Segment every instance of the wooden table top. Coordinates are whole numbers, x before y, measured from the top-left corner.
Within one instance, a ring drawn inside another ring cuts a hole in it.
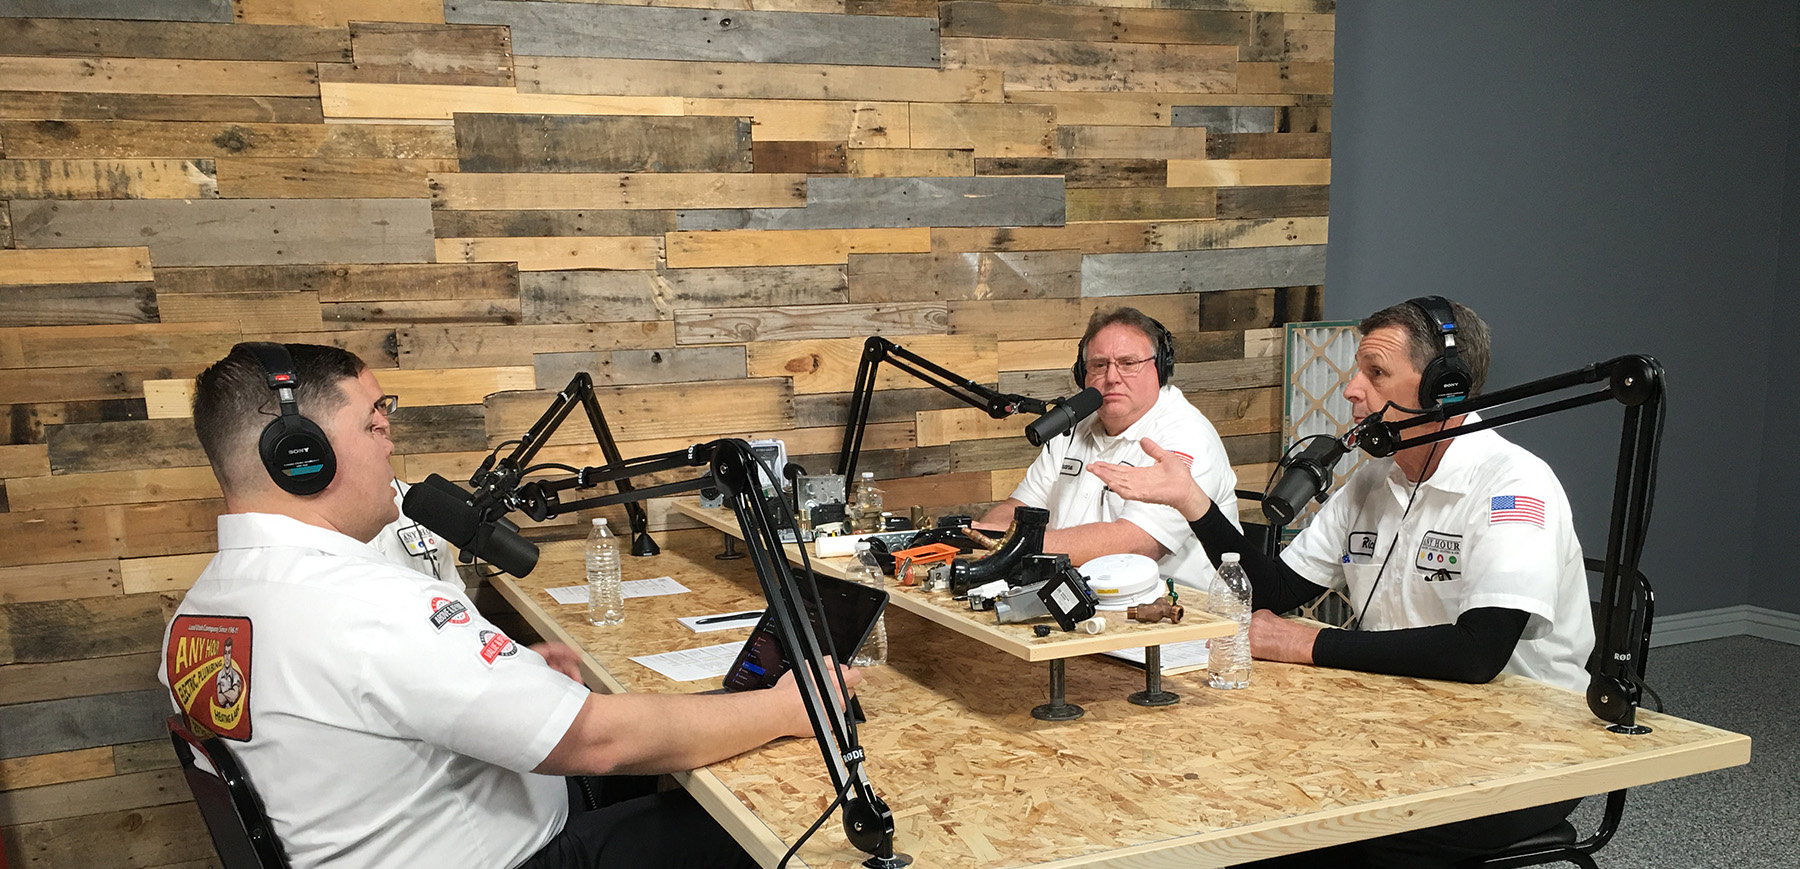
[[[1157,709],[1131,705],[1124,697],[1143,686],[1143,673],[1103,657],[1069,661],[1068,693],[1088,710],[1082,720],[1052,723],[1032,719],[1028,710],[1044,697],[1043,669],[898,608],[889,619],[889,665],[868,671],[859,695],[870,720],[859,728],[870,778],[896,815],[896,848],[929,867],[1199,867],[1222,866],[1709,771],[1748,762],[1750,738],[1667,715],[1639,713],[1653,733],[1631,737],[1608,732],[1575,693],[1509,675],[1482,686],[1257,661],[1249,689],[1228,692],[1205,688],[1203,673],[1164,677],[1181,702]],[[544,636],[580,647],[589,684],[602,691],[697,692],[717,687],[717,680],[677,684],[630,660],[630,656],[743,640],[748,629],[694,634],[678,625],[676,617],[760,608],[760,589],[747,560],[715,561],[716,539],[709,531],[663,533],[663,555],[625,560],[626,579],[672,575],[694,593],[628,600],[625,624],[607,628],[588,625],[585,606],[558,606],[543,589],[582,583],[581,541],[549,544],[530,578],[499,577],[494,584]],[[831,800],[829,777],[813,741],[787,739],[678,778],[764,866],[771,866]],[[851,869],[862,862],[835,819],[822,826],[791,865]]]
[[[1123,612],[1100,612],[1107,625],[1103,633],[1091,635],[1053,630],[1049,637],[1036,637],[1031,624],[997,624],[993,612],[971,610],[965,602],[953,600],[952,594],[889,583],[890,609],[900,608],[1031,663],[1228,635],[1236,631],[1235,623],[1210,615],[1184,595],[1185,616],[1180,624],[1166,623],[1144,624],[1128,620]],[[734,513],[728,509],[701,507],[696,499],[683,499],[675,503],[676,510],[738,539],[743,539]],[[852,557],[822,558],[808,559],[818,573],[844,578]],[[784,547],[792,564],[800,564],[797,544]]]

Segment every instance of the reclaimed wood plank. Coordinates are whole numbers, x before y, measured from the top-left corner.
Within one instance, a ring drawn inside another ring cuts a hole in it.
[[[608,209],[586,210],[466,210],[434,209],[432,217],[438,237],[544,236],[657,236],[675,229],[675,214],[673,210],[630,210]]]
[[[1062,177],[1067,189],[1122,187],[1137,188],[1160,188],[1166,184],[1167,161],[1160,159],[1079,159],[1028,157],[1023,158],[1002,157],[998,158],[978,158],[973,162],[978,175],[1053,175]]]
[[[144,399],[146,383],[173,377],[191,378],[205,368],[208,363],[194,362],[121,369],[117,367],[87,368],[58,368],[35,370],[30,377],[0,377],[0,405],[26,405],[46,403],[68,403],[95,402],[117,399]]]
[[[351,59],[350,34],[341,28],[283,27],[235,23],[220,24],[167,21],[139,21],[94,19],[0,18],[0,44],[6,44],[8,54],[24,56],[140,58],[175,58],[253,61],[346,62]]]
[[[353,59],[348,63],[322,63],[319,69],[320,81],[366,82],[408,84],[435,84],[510,87],[514,85],[511,44],[507,28],[423,23],[352,21],[349,27]]]
[[[105,746],[66,752],[60,752],[0,760],[0,790],[17,790],[46,785],[100,778],[114,775],[113,748]],[[4,681],[5,671],[13,668],[0,668],[0,682]],[[156,665],[153,661],[146,665],[152,673]]]
[[[1226,330],[1222,331],[1207,331],[1175,335],[1175,361],[1180,362],[1193,362],[1243,358],[1263,353],[1246,353],[1246,331]]]
[[[33,91],[311,97],[317,94],[318,76],[316,63],[276,61],[233,61],[147,58],[49,57],[0,57],[0,90]]]
[[[1282,450],[1282,442],[1280,433],[1259,434],[1231,436],[1222,438],[1228,459],[1234,466],[1246,464],[1274,462],[1280,457]]]
[[[175,768],[179,764],[171,744],[166,740],[150,740],[142,742],[120,744],[111,747],[115,775],[159,769]]]
[[[1253,220],[1185,220],[1073,222],[1063,227],[943,228],[931,230],[934,251],[982,251],[1077,250],[1090,254],[1286,245],[1323,242],[1324,218],[1282,218]]]
[[[1150,232],[1153,249],[1163,251],[1254,247],[1284,245],[1320,245],[1326,243],[1328,232],[1328,219],[1324,217],[1292,217],[1288,218],[1262,218],[1185,221],[1158,221]]]
[[[150,279],[150,249],[142,246],[122,246],[106,248],[46,248],[31,250],[0,250],[0,285],[92,284],[137,282]]]
[[[34,510],[118,504],[142,503],[169,500],[189,500],[221,497],[220,488],[209,467],[98,472],[79,476],[61,475],[8,480],[8,494],[13,510]]]
[[[927,252],[932,249],[932,230],[924,228],[893,229],[795,230],[772,231],[676,232],[667,234],[667,263],[670,268],[697,268],[723,266],[819,265],[845,263],[852,253]]]
[[[1012,103],[1002,104],[979,104],[917,103],[912,106],[910,118],[910,146],[925,149],[970,149],[976,157],[1046,157],[1054,154],[1057,119],[1053,107]]]
[[[230,0],[161,0],[155,3],[146,3],[139,0],[12,0],[0,9],[0,16],[34,18],[106,18],[231,23],[233,14]]]
[[[658,278],[653,270],[612,270],[526,271],[520,278],[520,310],[522,322],[539,324],[653,320],[666,319],[666,312],[659,303],[657,290]]]
[[[409,407],[402,405],[392,418],[392,434],[397,453],[414,454],[459,451],[481,451],[485,457],[485,426],[482,407],[478,405],[461,405]],[[405,479],[418,480],[424,477],[409,477]]]
[[[142,397],[101,399],[82,401],[56,401],[0,405],[0,419],[4,419],[5,429],[4,438],[15,444],[45,443],[45,430],[50,426],[73,423],[120,421],[145,418],[145,402]]]
[[[183,420],[128,420],[102,423],[78,423],[53,426],[48,430],[45,447],[48,468],[58,474],[80,475],[93,472],[206,466],[207,460],[190,423]]]
[[[901,374],[902,379],[894,380],[891,388],[884,387],[874,392],[870,405],[868,419],[872,428],[877,424],[903,426],[910,443],[915,415],[921,409],[941,409],[966,405],[938,389],[918,386],[919,381]],[[795,401],[796,423],[804,428],[821,427],[835,427],[839,433],[838,442],[841,446],[841,433],[849,418],[849,403],[851,396],[848,392],[806,394],[797,392]],[[854,364],[849,381],[854,382]]]
[[[916,335],[943,334],[947,329],[948,316],[944,305],[928,303],[895,303],[891,304],[778,307],[747,307],[679,310],[675,314],[677,343],[682,345],[782,341],[859,336],[874,332],[886,335]]]
[[[916,505],[929,509],[958,506],[986,501],[991,488],[990,474],[984,470],[898,479],[885,479],[880,483],[886,498],[897,504]]]
[[[701,97],[758,100],[774,99],[933,102],[1000,102],[1003,98],[999,74],[986,70],[941,70],[932,68],[848,66],[823,63],[744,63],[576,57],[530,56],[514,58],[521,92],[666,97]]]
[[[213,348],[231,346],[237,333],[221,322],[209,326],[176,326],[160,324],[138,324],[52,327],[28,327],[0,330],[0,368],[30,367],[40,369],[88,365],[151,365],[173,361],[200,361]]]
[[[240,332],[248,334],[268,333],[286,329],[318,330],[323,328],[321,305],[316,295],[308,293],[274,292],[244,292],[240,293],[173,294],[160,301],[160,318],[162,323],[220,322],[233,324]]]
[[[0,92],[0,119],[183,121],[200,121],[293,124],[320,124],[324,118],[318,97],[195,96],[191,95],[21,92]]]
[[[1169,109],[1169,123],[1176,127],[1204,127],[1215,133],[1270,133],[1276,131],[1276,106],[1243,106],[1175,105]]]
[[[397,330],[398,360],[402,368],[411,369],[531,365],[536,348],[552,347],[560,351],[638,349],[675,346],[672,321],[630,323],[601,323],[573,325],[471,326],[419,326]]]
[[[216,196],[227,198],[340,198],[347,199],[426,198],[431,194],[426,180],[431,173],[456,171],[456,161],[439,159],[403,160],[342,158],[322,159],[245,158],[219,158],[217,164]]]
[[[1168,187],[1219,187],[1328,185],[1330,181],[1330,159],[1170,159],[1169,164]]]
[[[608,424],[616,439],[622,441],[662,437],[678,431],[691,436],[714,435],[745,430],[780,430],[793,428],[793,386],[781,377],[691,383],[597,387],[596,396],[606,411]],[[540,417],[555,393],[543,391],[501,393],[486,400],[488,435],[491,445],[516,437]],[[585,426],[564,426],[546,443],[555,444],[593,443],[594,434]]]
[[[205,551],[216,547],[215,520],[223,508],[223,501],[208,500],[74,508],[0,514],[0,531],[4,531],[19,549],[0,552],[0,566],[98,560],[122,555],[130,557]],[[0,657],[4,657],[4,644],[0,644]]]
[[[1010,39],[947,37],[940,40],[943,69],[1000,69],[1009,89],[1032,90],[1204,93],[1237,91],[1238,48],[1234,45],[1181,45],[1102,43],[1060,39]]]
[[[679,98],[619,96],[598,96],[522,93],[510,87],[396,83],[339,82],[327,81],[320,84],[320,106],[324,117],[358,119],[452,120],[457,113],[508,113],[582,115],[681,115],[684,108]]]
[[[40,443],[27,443],[25,444],[0,444],[0,479],[5,479],[47,475],[51,472],[47,445]]]
[[[938,4],[943,37],[991,37],[1015,39],[1051,39],[1133,43],[1224,45],[1249,45],[1253,37],[1254,13],[1182,9],[1130,9],[991,2],[979,0],[952,0]]]
[[[187,268],[159,268],[154,271],[156,288],[160,295],[197,293],[278,292],[309,293],[326,302],[451,299],[500,299],[517,297],[517,271],[504,264],[455,264],[405,263],[399,264],[276,265]]]
[[[799,206],[805,202],[805,175],[744,173],[607,174],[447,173],[429,176],[434,208],[480,210],[676,209],[694,207],[762,207]]]
[[[433,323],[486,323],[515,324],[523,321],[518,299],[456,299],[452,300],[419,300],[331,303],[321,304],[321,315],[326,325],[347,328],[370,325],[409,325]]]
[[[763,141],[752,143],[752,170],[761,173],[814,174],[842,174],[847,171],[846,142]]]
[[[1082,290],[1085,296],[1123,296],[1151,292],[1189,292],[1322,284],[1325,272],[1325,248],[1321,245],[1293,245],[1272,247],[1197,251],[1154,252],[1130,255],[1094,255],[1083,259]]]
[[[13,664],[0,667],[0,695],[6,698],[9,704],[158,689],[157,673],[160,655],[156,650],[132,654],[35,664]],[[106,751],[105,775],[111,775],[113,767],[111,752]],[[23,786],[0,779],[0,790]]]
[[[491,0],[446,0],[445,17],[450,23],[507,25],[511,28],[515,51],[523,55],[781,63],[800,63],[937,68],[938,64],[938,23],[936,19],[861,15],[666,8]]]
[[[853,148],[848,148],[847,172],[856,177],[949,177],[975,175],[973,149]]]
[[[607,352],[539,353],[535,357],[535,389],[559,390],[578,372],[587,371],[597,385],[614,386],[738,379],[748,377],[744,347],[678,347],[653,350],[618,350]]]
[[[193,798],[183,773],[177,769],[151,771],[96,780],[79,781],[0,792],[0,824],[16,825],[90,814],[96,811],[111,811],[182,802]]]
[[[1245,62],[1238,65],[1238,92],[1244,94],[1330,94],[1333,90],[1333,64],[1329,62]]]
[[[1024,299],[1071,298],[1080,295],[1080,253],[1076,251],[1030,251],[1013,253],[961,253],[957,252],[881,254],[852,254],[847,265],[849,300],[858,303],[905,302],[968,299]]]
[[[1249,111],[1321,100],[1329,101],[1329,96],[1293,95],[1284,94],[1091,92],[1032,90],[1008,87],[1009,95],[1021,101],[1050,106],[1056,109],[1059,123],[1086,125],[1124,125],[1162,127],[1171,126],[1177,110],[1186,107],[1240,107]],[[1243,130],[1237,132],[1272,132],[1272,128],[1260,130]],[[1226,131],[1213,128],[1214,133]]]
[[[873,450],[865,444],[857,463],[857,472],[870,471],[885,487],[886,481],[894,479],[947,474],[951,472],[953,453],[949,446],[924,447],[907,447],[899,449]],[[790,451],[791,460],[803,467],[827,468],[835,465],[838,449],[834,447],[828,452],[795,455]]]
[[[1207,144],[1207,158],[1216,160],[1227,159],[1325,159],[1330,157],[1330,135],[1325,133],[1278,133],[1242,133],[1220,134],[1209,136]]]
[[[156,595],[133,595],[8,604],[3,607],[5,618],[0,620],[0,663],[39,663],[159,651],[164,624],[161,598]],[[9,739],[0,754],[13,757],[41,751],[15,751],[20,747]],[[79,746],[52,746],[45,750],[62,750]],[[15,707],[0,705],[0,714]],[[12,728],[0,728],[10,734]]]
[[[679,230],[794,230],[950,226],[1055,226],[1064,224],[1064,191],[1062,179],[1055,177],[1020,176],[952,178],[811,178],[807,184],[807,202],[802,208],[682,210],[676,215]]]
[[[1212,190],[1193,188],[1186,189],[1114,187],[1071,189],[1067,192],[1068,220],[1073,221],[1187,219],[1213,218],[1217,215],[1217,198]]]
[[[1303,216],[1324,216],[1328,214],[1329,186],[1269,186],[1231,188],[1218,190],[1218,208],[1220,218],[1257,218]]]
[[[1204,330],[1262,329],[1280,326],[1288,322],[1312,321],[1322,319],[1322,295],[1318,286],[1223,291],[1201,294],[1197,297],[1200,303],[1200,328]]]
[[[158,321],[158,309],[154,286],[149,282],[74,284],[53,284],[14,286],[0,286],[0,327],[141,323]]]
[[[853,389],[865,341],[860,336],[792,341],[763,341],[747,346],[750,377],[791,377],[795,394],[846,393]],[[998,346],[991,335],[920,334],[906,336],[896,343],[976,382],[991,384],[998,378]],[[893,366],[883,366],[877,371],[876,388],[882,391],[909,391],[921,382]],[[961,405],[951,398],[952,404],[914,404],[897,416],[882,417],[881,422],[911,421],[913,410]],[[841,411],[835,418],[819,421],[816,416],[803,417],[801,426],[841,424],[848,417]]]
[[[914,104],[876,101],[766,100],[683,98],[683,113],[692,116],[731,116],[751,119],[753,139],[765,141],[844,141],[852,148],[889,148],[908,147],[911,137],[911,114]]]
[[[1034,418],[1030,415],[1013,416],[994,419],[985,410],[969,407],[921,411],[916,414],[915,426],[917,443],[922,447],[950,445],[959,441],[980,439],[1017,437],[1022,441],[1026,425]]]
[[[454,117],[460,167],[462,172],[539,172],[562,173],[663,172],[749,172],[751,168],[750,125],[740,119],[719,117],[607,116],[457,113]]]
[[[730,268],[668,269],[657,272],[659,305],[667,310],[777,305],[786,306],[841,304],[855,300],[849,298],[845,268],[838,265],[810,265]]]
[[[1000,342],[1001,366],[1001,390],[1011,392],[1021,391],[1006,386],[1008,372],[1052,368],[1057,368],[1074,360],[1079,346],[1079,338],[1055,338],[1051,339],[1017,340],[1004,340]]]
[[[81,866],[90,869],[133,869],[152,865],[164,869],[199,869],[216,865],[217,857],[208,831],[196,805],[190,802],[87,815],[7,828],[6,839],[19,855],[12,864],[13,869],[50,869],[61,866]]]
[[[102,160],[0,159],[0,199],[84,199],[217,198],[219,194],[212,160]]]
[[[116,558],[103,558],[98,560],[76,561],[0,568],[0,604],[63,600],[92,597],[111,597],[121,594],[120,564]],[[0,697],[11,697],[10,693],[0,692]]]
[[[1029,420],[1014,418],[1014,426],[1008,436],[959,441],[951,445],[952,454],[951,472],[964,473],[976,471],[994,471],[1027,468],[1035,460],[1040,448],[1031,446],[1022,434]]]
[[[442,262],[514,262],[521,272],[533,271],[579,269],[647,269],[655,267],[659,250],[658,239],[633,237],[538,238],[496,237],[492,238],[452,238],[436,240],[436,260]]]
[[[489,396],[498,392],[534,388],[533,368],[526,366],[501,366],[482,368],[405,369],[378,372],[376,376],[385,391],[399,396],[402,406],[480,405]]]
[[[357,0],[236,0],[238,20],[245,23],[331,27],[346,27],[350,21],[380,21],[445,23],[444,10],[441,0],[385,0],[377,5]]]
[[[1308,132],[1319,133],[1329,133],[1331,129],[1330,122],[1331,110],[1329,106],[1300,107],[1283,107],[1278,113],[1277,132],[1304,133]]]
[[[1280,11],[1259,11],[1254,14],[1253,30],[1249,42],[1240,47],[1240,62],[1257,61],[1283,61],[1286,55],[1285,44],[1286,14]]]
[[[1055,156],[1066,158],[1133,159],[1171,160],[1184,159],[1203,159],[1206,154],[1206,129],[1199,127],[1146,128],[1122,125],[1063,125],[1056,129]]]
[[[126,594],[141,594],[186,591],[215,556],[214,552],[140,558],[121,559],[119,563],[120,583]],[[150,672],[155,672],[154,662]]]
[[[1215,390],[1184,392],[1192,404],[1204,414],[1222,436],[1279,433],[1282,427],[1283,396],[1280,386],[1272,387]]]
[[[346,157],[400,159],[455,158],[454,132],[450,127],[409,124],[325,124],[116,121],[0,120],[0,133],[10,158],[98,158],[121,157],[212,158],[223,156],[288,157]]]
[[[23,248],[74,247],[114,247],[145,240],[155,262],[167,266],[303,263],[368,263],[427,262],[433,260],[430,206],[425,200],[385,199],[321,200],[243,199],[235,200],[174,200],[94,201],[13,200],[16,242]]]

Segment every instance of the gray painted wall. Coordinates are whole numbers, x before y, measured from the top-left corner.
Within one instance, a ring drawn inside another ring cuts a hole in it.
[[[1332,215],[1326,316],[1348,319],[1428,291],[1452,296],[1482,313],[1494,328],[1496,359],[1489,386],[1507,386],[1632,351],[1656,355],[1670,372],[1670,408],[1656,512],[1644,567],[1658,587],[1659,613],[1669,614],[1750,603],[1753,578],[1776,564],[1772,552],[1753,555],[1751,517],[1763,469],[1776,470],[1773,450],[1795,426],[1792,406],[1781,424],[1764,414],[1775,395],[1774,328],[1768,320],[1779,296],[1793,321],[1794,250],[1777,281],[1791,119],[1796,9],[1794,3],[1408,3],[1340,0],[1337,20]],[[1620,408],[1610,403],[1512,427],[1505,433],[1556,466],[1575,505],[1577,524],[1589,553],[1601,553],[1617,454]],[[1756,600],[1797,610],[1793,594],[1773,594],[1757,580]],[[1795,490],[1792,467],[1786,473],[1782,508]],[[1794,518],[1775,530],[1795,540]]]
[[[1800,614],[1800,571],[1792,554],[1794,541],[1800,541],[1800,509],[1796,509],[1796,497],[1800,492],[1800,389],[1795,386],[1800,358],[1800,342],[1795,336],[1800,329],[1800,88],[1792,88],[1779,262],[1767,321],[1772,324],[1756,533],[1756,570],[1750,581],[1750,604]],[[1800,50],[1790,56],[1790,70],[1800,82]]]

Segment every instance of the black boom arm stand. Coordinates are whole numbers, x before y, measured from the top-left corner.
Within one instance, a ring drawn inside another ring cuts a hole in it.
[[[877,369],[884,361],[974,407],[984,410],[995,420],[1019,413],[1045,414],[1054,404],[1036,398],[1002,393],[984,386],[928,360],[885,338],[876,336],[866,339],[850,404],[850,412],[836,469],[848,484],[854,477],[875,389]]]
[[[642,499],[714,487],[728,499],[744,533],[744,542],[783,647],[798,664],[792,672],[837,793],[831,807],[843,806],[846,835],[852,845],[872,856],[863,865],[875,869],[897,869],[911,864],[911,857],[894,851],[892,812],[876,793],[863,765],[865,754],[858,741],[854,719],[843,711],[847,690],[836,667],[827,667],[826,660],[841,660],[827,632],[822,650],[805,602],[820,600],[810,569],[805,571],[809,593],[803,593],[783,554],[778,528],[793,527],[795,521],[780,493],[760,486],[757,459],[741,439],[722,439],[662,454],[610,461],[606,466],[579,469],[571,479],[531,481],[508,495],[502,503],[539,522],[567,511],[619,504],[635,506]],[[698,478],[636,489],[623,486],[627,477],[702,465],[710,470]],[[558,493],[572,489],[589,489],[606,482],[620,483],[620,492],[564,502]],[[777,479],[771,468],[766,470],[767,479]]]
[[[522,437],[514,451],[495,465],[491,455],[470,479],[470,484],[478,490],[486,489],[491,493],[510,493],[517,489],[531,461],[578,404],[584,408],[608,467],[623,465],[623,460],[595,395],[591,376],[585,371],[577,373],[552,402],[550,406]],[[648,531],[647,516],[638,498],[624,501],[632,536],[631,553],[635,556],[656,555],[660,550]],[[613,479],[621,495],[635,491],[627,476],[621,476]],[[542,521],[544,517],[533,516],[536,521]]]
[[[1665,375],[1659,362],[1648,356],[1628,355],[1451,404],[1396,422],[1383,421],[1380,411],[1366,418],[1355,431],[1358,446],[1374,457],[1386,457],[1405,449],[1609,400],[1625,405],[1619,460],[1602,573],[1598,661],[1587,692],[1588,705],[1597,717],[1614,723],[1608,729],[1622,733],[1648,733],[1634,719],[1644,688],[1645,657],[1654,606],[1654,594],[1638,569],[1653,503],[1664,411]],[[1578,395],[1401,440],[1399,431],[1468,413],[1592,384],[1605,384]]]

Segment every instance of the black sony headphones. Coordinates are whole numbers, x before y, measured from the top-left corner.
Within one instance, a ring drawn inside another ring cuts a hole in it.
[[[1154,327],[1149,337],[1153,343],[1155,366],[1159,381],[1159,386],[1167,385],[1173,374],[1175,350],[1173,336],[1159,321],[1145,316]],[[1079,344],[1076,359],[1071,370],[1076,387],[1086,387],[1086,377],[1085,351],[1087,340],[1085,337]],[[1119,321],[1127,325],[1135,325],[1127,322]]]
[[[282,344],[269,342],[244,342],[233,349],[244,348],[256,358],[269,386],[278,395],[280,414],[265,427],[260,436],[259,457],[278,488],[295,495],[313,495],[325,489],[335,476],[335,456],[326,435],[318,425],[300,413],[295,392],[300,385],[290,353]]]
[[[1432,409],[1441,404],[1460,402],[1468,397],[1474,382],[1473,373],[1465,361],[1460,358],[1457,340],[1458,331],[1451,303],[1445,297],[1433,295],[1411,299],[1407,303],[1423,313],[1439,338],[1439,350],[1422,372],[1419,390],[1419,409]]]

